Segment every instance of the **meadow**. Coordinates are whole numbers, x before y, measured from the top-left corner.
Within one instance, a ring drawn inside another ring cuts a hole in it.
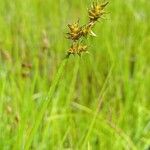
[[[92,0],[0,0],[0,150],[26,150],[30,149],[37,150],[118,150],[150,150],[150,0],[110,0],[106,8],[105,18],[99,20],[93,30],[97,36],[95,37],[88,36],[84,41],[88,46],[88,53],[84,53],[80,56],[76,55],[71,55],[67,58],[65,58],[67,51],[71,44],[66,37],[68,30],[67,25],[79,20],[82,25],[88,20],[87,8],[91,6]]]

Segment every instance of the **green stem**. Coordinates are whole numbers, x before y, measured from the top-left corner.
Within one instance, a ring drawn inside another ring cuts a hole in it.
[[[111,67],[109,72],[106,78],[101,91],[98,98],[98,104],[95,112],[92,120],[89,126],[89,128],[86,135],[82,145],[82,148],[84,148],[86,144],[87,143],[93,128],[95,123],[100,110],[99,110],[101,106],[102,102],[102,100],[105,88],[106,88],[108,81],[112,72],[113,66],[112,64],[112,67]]]
[[[52,85],[49,90],[48,94],[46,98],[43,98],[43,102],[44,101],[41,107],[41,109],[35,118],[35,122],[32,128],[26,143],[25,146],[25,150],[28,150],[30,147],[32,143],[34,136],[36,133],[42,121],[42,119],[45,113],[45,109],[46,110],[49,103],[52,98],[53,95],[55,91],[58,84],[59,80],[63,73],[64,69],[65,66],[68,59],[64,59],[61,64],[59,68],[55,78],[52,84]]]

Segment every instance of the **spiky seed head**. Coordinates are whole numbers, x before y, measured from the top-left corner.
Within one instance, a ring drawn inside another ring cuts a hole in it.
[[[108,2],[101,4],[100,4],[96,2],[92,4],[90,9],[88,11],[89,17],[89,21],[86,25],[82,26],[79,26],[79,21],[75,23],[71,24],[68,25],[69,31],[67,34],[69,36],[67,37],[68,39],[73,41],[71,46],[68,50],[68,55],[65,57],[68,58],[72,53],[73,55],[78,54],[80,56],[82,52],[87,52],[87,45],[82,44],[82,40],[80,43],[79,41],[82,36],[84,37],[88,37],[86,36],[89,35],[96,36],[96,35],[92,30],[94,26],[100,17],[101,19],[102,17],[105,13],[104,8],[107,6]]]
[[[67,38],[72,40],[75,41],[79,40],[79,38],[83,35],[81,34],[82,30],[80,26],[79,27],[79,22],[75,22],[77,23],[69,24],[68,25],[68,26],[70,30],[71,31],[67,33],[68,35],[68,37]]]
[[[68,51],[69,56],[71,54],[76,54],[81,55],[82,52],[86,52],[87,50],[87,45],[84,45],[80,43],[73,43]]]
[[[103,4],[95,3],[94,2],[88,12],[89,14],[89,16],[90,22],[94,22],[98,20],[103,14],[105,14],[104,8],[107,6],[108,2],[107,2]]]

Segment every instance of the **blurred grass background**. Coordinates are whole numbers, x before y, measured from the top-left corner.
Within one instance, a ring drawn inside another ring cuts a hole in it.
[[[42,103],[47,95],[50,87],[52,87],[60,64],[62,61],[70,44],[65,37],[67,30],[67,24],[77,21],[80,17],[80,21],[83,25],[88,19],[87,10],[92,1],[84,0],[17,0],[1,0],[0,3],[0,149],[37,149],[41,150],[50,149],[74,149],[105,150],[128,149],[146,150],[150,149],[150,67],[150,1],[142,0],[112,0],[107,7],[107,12],[106,19],[102,19],[95,28],[95,33],[99,36],[87,39],[90,54],[83,54],[81,58],[77,56],[71,56],[66,63],[64,70],[55,91],[52,96],[46,109],[44,109],[44,115],[37,130],[33,134],[33,140],[31,137],[31,132],[37,121],[37,116],[41,110]]]

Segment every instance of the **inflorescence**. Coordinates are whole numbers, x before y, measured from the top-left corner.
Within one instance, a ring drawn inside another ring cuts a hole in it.
[[[83,44],[82,40],[82,37],[86,37],[85,38],[89,35],[93,36],[97,36],[96,35],[92,30],[95,25],[99,20],[106,12],[104,10],[105,7],[107,6],[108,2],[101,4],[100,4],[97,2],[92,2],[94,3],[90,6],[92,7],[88,9],[88,15],[89,19],[88,23],[82,26],[79,25],[79,20],[76,22],[72,24],[68,24],[69,32],[67,34],[67,38],[72,41],[72,45],[71,46],[67,52],[68,53],[67,56],[70,56],[70,54],[78,54],[80,56],[82,52],[87,52],[87,45]]]

